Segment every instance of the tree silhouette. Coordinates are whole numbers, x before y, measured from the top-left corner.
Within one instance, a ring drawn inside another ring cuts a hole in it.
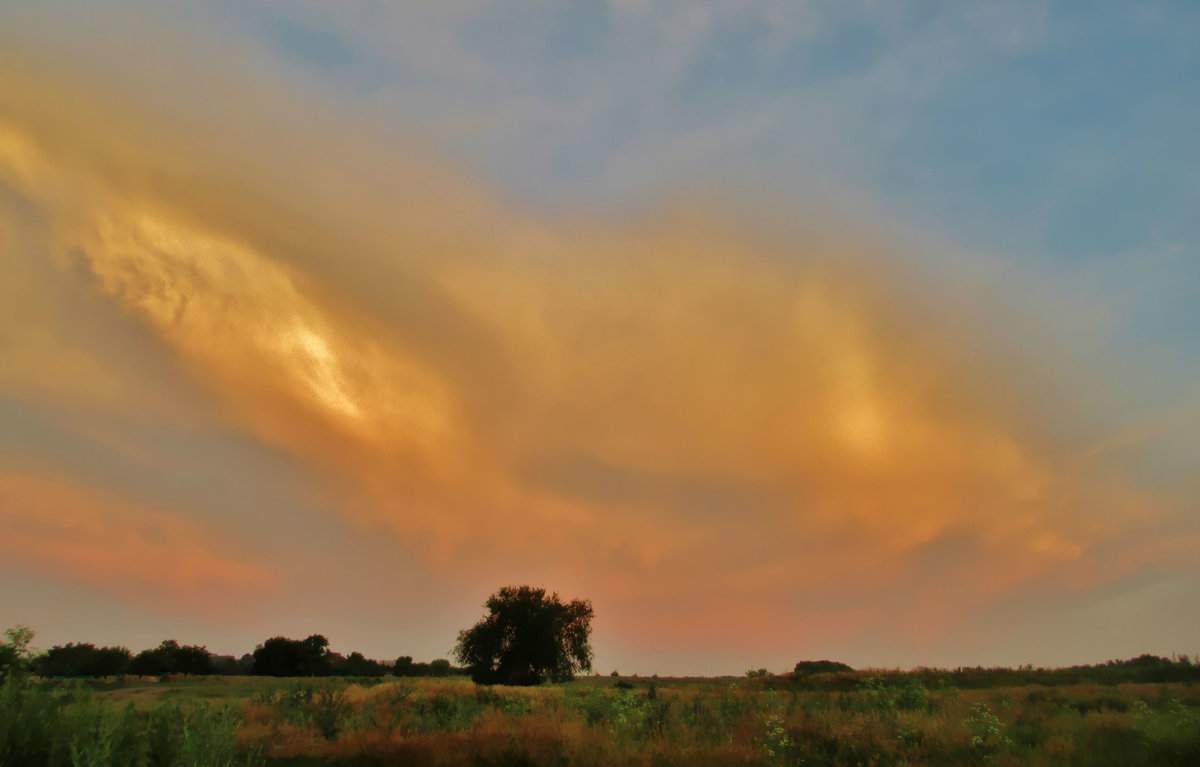
[[[392,672],[395,676],[402,677],[408,677],[417,676],[415,665],[412,656],[400,656],[393,665]]]
[[[187,675],[204,675],[212,673],[212,656],[204,646],[182,646],[177,649],[175,655],[175,672]]]
[[[563,603],[556,592],[548,596],[544,589],[527,586],[500,588],[484,603],[489,613],[470,629],[460,632],[455,652],[459,662],[467,666],[476,683],[527,685],[538,684],[548,679],[557,683],[571,679],[576,671],[591,669],[592,649],[588,641],[593,610],[590,601],[579,600]]]
[[[274,637],[267,640],[253,652],[253,673],[257,675],[284,676],[322,676],[330,673],[332,662],[328,639],[321,635],[312,635],[303,640],[294,640],[284,637]]]
[[[285,637],[274,637],[266,640],[260,647],[256,648],[253,654],[253,671],[254,675],[279,676],[297,676],[302,662],[299,642]]]
[[[382,676],[389,671],[387,667],[377,661],[365,658],[361,652],[356,651],[340,661],[335,661],[332,668],[332,673],[336,675],[347,676],[372,677]]]
[[[329,648],[329,641],[325,636],[313,634],[301,642],[301,652],[302,664],[299,675],[315,676],[328,675],[331,670],[332,660]]]
[[[197,646],[180,646],[176,640],[169,639],[163,641],[158,647],[140,652],[133,660],[130,670],[133,674],[159,676],[173,673],[202,675],[212,673],[212,657],[205,647]]]
[[[165,640],[156,648],[143,650],[133,659],[130,669],[131,673],[138,675],[157,676],[168,674],[174,671],[175,657],[175,652],[178,648],[178,644],[173,640]]]
[[[855,671],[852,667],[844,663],[826,660],[820,660],[818,661],[801,661],[795,664],[793,673],[797,677],[808,674],[848,672]]]
[[[5,641],[0,643],[0,678],[10,673],[16,673],[24,671],[35,654],[29,646],[34,636],[33,630],[25,626],[20,625],[4,630]]]
[[[43,676],[96,677],[124,675],[129,668],[132,658],[129,650],[123,647],[96,647],[90,643],[69,643],[64,646],[54,646],[37,659],[34,669]]]

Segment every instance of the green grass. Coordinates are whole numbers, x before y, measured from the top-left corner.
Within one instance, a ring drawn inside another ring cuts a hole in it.
[[[1141,684],[1006,685],[962,690],[922,673],[866,672],[821,680],[772,677],[705,679],[626,678],[588,677],[566,684],[531,688],[479,687],[463,678],[366,680],[215,677],[162,681],[131,678],[103,682],[10,680],[0,687],[0,766],[215,765],[646,765],[863,765],[916,767],[920,765],[1094,765],[1163,766],[1200,764],[1200,687],[1197,683]]]
[[[0,687],[0,767],[107,767],[111,765],[179,767],[226,767],[264,763],[256,750],[239,746],[236,739],[243,720],[240,701],[232,698],[216,705],[184,688],[166,687],[149,696],[138,694],[141,690],[122,681],[97,684],[89,682],[34,682],[12,675]]]

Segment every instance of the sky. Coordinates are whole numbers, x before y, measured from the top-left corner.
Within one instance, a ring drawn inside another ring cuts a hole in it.
[[[383,659],[446,657],[498,587],[526,583],[592,602],[596,671],[717,676],[826,658],[861,667],[1064,665],[1200,649],[1200,142],[1200,7],[1187,1],[1138,4],[652,0],[371,2],[164,2],[44,0],[0,5],[0,623],[33,627],[40,648],[75,640],[145,649],[168,637],[237,656],[272,636],[327,635],[334,650]]]

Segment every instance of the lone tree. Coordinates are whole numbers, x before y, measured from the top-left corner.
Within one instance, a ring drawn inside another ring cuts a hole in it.
[[[589,641],[593,611],[590,601],[577,599],[564,604],[556,592],[548,596],[543,588],[507,586],[494,593],[484,604],[489,613],[473,627],[459,633],[455,654],[459,662],[469,668],[473,681],[483,684],[535,685],[547,680],[560,682],[572,679],[575,671],[591,669],[592,651]]]

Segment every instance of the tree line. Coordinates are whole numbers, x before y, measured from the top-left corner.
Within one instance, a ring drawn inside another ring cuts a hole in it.
[[[315,634],[299,640],[276,635],[241,657],[212,655],[205,646],[183,645],[172,639],[134,655],[126,647],[98,647],[89,643],[57,645],[38,655],[28,650],[33,631],[20,626],[5,633],[11,641],[0,644],[0,677],[13,665],[45,677],[111,677],[129,674],[147,676],[220,674],[289,677],[339,676],[377,677],[389,674],[402,677],[470,675],[476,683],[529,685],[570,680],[576,672],[591,670],[592,650],[589,642],[593,612],[588,600],[563,601],[558,594],[530,586],[503,586],[483,604],[489,613],[471,628],[460,632],[454,655],[464,667],[456,668],[445,658],[426,663],[414,662],[411,656],[401,656],[390,664],[366,658],[358,651],[346,656],[331,652],[326,636]]]
[[[1126,660],[1110,660],[1102,663],[1050,668],[1027,665],[1015,668],[999,667],[917,668],[909,670],[866,669],[856,670],[845,664],[831,661],[804,661],[797,663],[791,674],[772,675],[764,669],[747,671],[746,675],[766,687],[832,691],[861,690],[865,680],[874,678],[885,685],[917,684],[929,689],[993,689],[1001,687],[1022,687],[1034,685],[1057,687],[1089,683],[1110,686],[1123,684],[1200,683],[1200,665],[1185,653],[1170,658],[1147,654]]]
[[[346,676],[359,677],[381,677],[389,674],[402,677],[447,676],[466,673],[443,658],[430,662],[415,662],[411,656],[401,656],[391,663],[370,659],[356,651],[344,656],[330,650],[328,639],[322,635],[313,635],[301,640],[278,636],[267,639],[252,652],[240,656],[212,654],[205,646],[182,645],[172,638],[136,654],[124,647],[95,646],[91,643],[72,643],[56,645],[41,653],[34,653],[26,649],[33,633],[22,626],[6,631],[10,641],[0,644],[0,677],[18,662],[29,671],[42,677],[119,677],[127,675],[148,676],[255,675],[285,677]]]

